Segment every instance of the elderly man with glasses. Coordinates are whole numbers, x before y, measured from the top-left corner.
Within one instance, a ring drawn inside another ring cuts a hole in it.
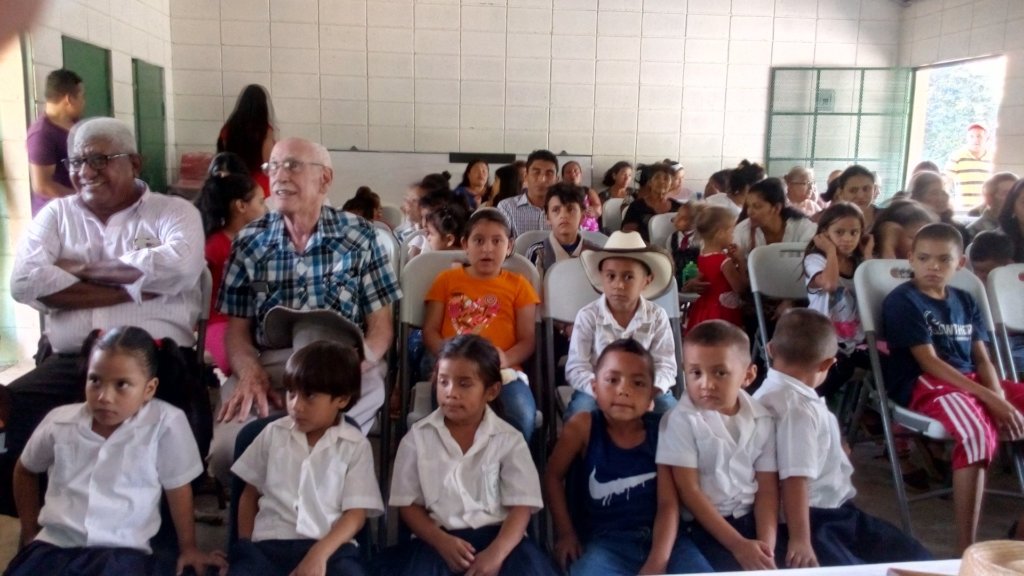
[[[334,310],[361,328],[364,334],[361,397],[346,413],[367,434],[384,399],[385,356],[393,340],[391,304],[401,297],[398,280],[385,249],[378,243],[371,223],[324,204],[334,176],[330,156],[322,145],[293,137],[277,142],[263,168],[270,178],[271,194],[278,209],[246,226],[235,239],[216,306],[229,317],[225,345],[234,374],[221,388],[222,403],[215,430],[210,463],[213,473],[227,486],[235,439],[244,423],[258,416],[267,416],[273,408],[284,409],[281,375],[292,348],[275,348],[264,324],[269,311],[278,306],[296,310]]]
[[[182,198],[154,193],[137,177],[142,166],[131,129],[121,121],[111,118],[95,118],[76,125],[70,135],[66,163],[75,194],[50,201],[35,217],[17,248],[11,279],[12,297],[46,314],[46,334],[52,351],[33,370],[9,385],[12,420],[7,423],[6,454],[0,455],[0,513],[12,513],[9,489],[13,465],[34,429],[51,408],[84,400],[84,360],[81,355],[83,342],[92,330],[131,325],[145,329],[155,338],[173,338],[181,347],[195,344],[193,329],[200,312],[200,276],[204,265],[203,230],[199,211]]]

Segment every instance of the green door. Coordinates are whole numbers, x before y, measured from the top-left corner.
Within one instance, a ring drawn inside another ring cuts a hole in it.
[[[133,58],[133,76],[136,132],[142,163],[141,179],[147,182],[152,190],[166,193],[166,121],[164,99],[164,81],[162,68]]]
[[[85,42],[65,36],[62,38],[63,50],[63,62],[64,68],[76,72],[83,80],[86,92],[86,105],[82,117],[107,116],[113,117],[111,78],[111,64],[110,51]]]

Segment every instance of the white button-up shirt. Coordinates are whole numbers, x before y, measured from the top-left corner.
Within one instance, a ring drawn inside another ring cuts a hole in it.
[[[851,480],[853,468],[842,446],[838,423],[827,407],[824,399],[819,397],[813,388],[794,378],[770,368],[766,379],[754,396],[772,415],[775,423],[778,465],[780,478],[806,477],[808,481],[808,501],[811,508],[837,508],[857,495]]]
[[[306,434],[296,429],[293,418],[286,416],[267,426],[230,469],[242,479],[255,487],[261,495],[252,536],[253,541],[271,540],[322,539],[346,510],[363,508],[370,518],[383,513],[383,502],[374,472],[373,456],[370,445],[357,428],[343,421],[329,428],[313,447],[309,448]]]
[[[655,361],[655,386],[664,393],[676,384],[677,367],[673,335],[666,312],[656,304],[641,297],[637,310],[626,327],[622,327],[615,319],[608,307],[606,297],[602,294],[599,299],[581,308],[574,322],[566,368],[566,380],[575,389],[594,396],[592,384],[595,377],[596,362],[601,352],[610,344],[618,339],[632,338],[649,350]]]
[[[469,450],[464,453],[445,425],[443,413],[438,409],[415,425],[401,441],[396,455],[389,505],[398,507],[416,504],[424,506],[435,523],[447,530],[478,528],[502,523],[507,515],[507,507],[525,506],[537,511],[543,506],[538,474],[522,434],[499,417],[488,407]]]
[[[95,328],[106,329],[124,325],[140,326],[156,338],[170,337],[183,346],[194,345],[193,329],[201,307],[199,277],[204,266],[204,235],[200,216],[195,207],[180,197],[152,193],[142,182],[143,191],[138,201],[110,217],[105,224],[86,208],[78,194],[50,201],[33,220],[18,247],[11,277],[11,288],[13,299],[47,313],[47,333],[55,352],[77,353],[88,333]],[[62,258],[86,263],[116,259],[141,271],[143,275],[126,289],[134,301],[111,306],[87,309],[50,309],[38,300],[61,291],[79,282],[78,278],[55,265]],[[143,293],[156,294],[155,298],[143,300]]]
[[[162,491],[186,485],[202,473],[202,464],[197,446],[184,413],[170,404],[155,399],[150,401],[106,438],[92,432],[93,415],[85,403],[60,406],[49,413],[32,435],[21,456],[22,465],[32,473],[49,473],[49,482],[39,520],[42,530],[36,538],[59,547],[128,547],[150,553],[149,541],[157,532],[161,522],[159,504]]]
[[[751,511],[758,487],[755,472],[776,472],[775,438],[772,419],[767,410],[745,392],[739,391],[740,410],[733,417],[725,416],[716,411],[698,409],[685,394],[677,405],[662,418],[656,457],[657,464],[697,469],[701,489],[723,517],[742,517]],[[732,418],[739,431],[739,437],[736,441],[728,430],[725,418]]]

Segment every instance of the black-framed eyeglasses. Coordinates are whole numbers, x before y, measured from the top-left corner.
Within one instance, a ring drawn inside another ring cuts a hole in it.
[[[263,163],[261,166],[262,171],[269,176],[281,169],[293,174],[302,171],[306,165],[314,166],[318,166],[322,168],[326,168],[325,164],[313,162],[305,162],[297,160],[290,159],[279,162],[273,161]]]
[[[131,156],[133,153],[120,153],[111,155],[93,154],[86,156],[63,159],[62,164],[71,172],[78,172],[86,163],[91,168],[98,171],[105,169],[112,159]]]

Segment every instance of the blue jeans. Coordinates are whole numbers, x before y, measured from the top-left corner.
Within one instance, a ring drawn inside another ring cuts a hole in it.
[[[643,528],[628,530],[619,530],[596,535],[585,545],[583,555],[572,564],[569,569],[570,576],[635,575],[646,561],[650,551],[652,536],[651,530]],[[700,573],[713,571],[711,566],[690,539],[680,531],[673,547],[665,572],[672,574]]]
[[[598,409],[596,398],[589,394],[578,390],[574,390],[570,401],[563,415],[563,421],[567,421],[574,415],[581,412],[590,412]],[[677,405],[677,400],[671,392],[666,392],[655,396],[653,412],[661,415]]]
[[[499,397],[501,404],[503,418],[516,429],[523,433],[525,439],[528,445],[535,430],[536,418],[536,404],[531,388],[523,381],[518,379],[502,386]]]

